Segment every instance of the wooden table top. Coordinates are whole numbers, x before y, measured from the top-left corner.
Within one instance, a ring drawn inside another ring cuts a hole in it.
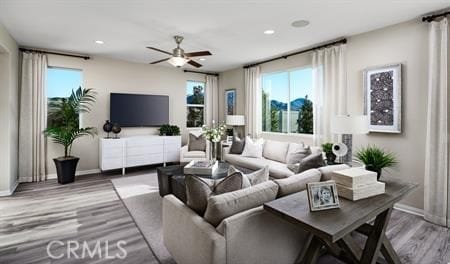
[[[384,194],[379,195],[357,201],[352,201],[339,197],[340,208],[311,212],[309,209],[307,190],[299,192],[264,204],[264,209],[287,220],[292,223],[299,225],[306,230],[318,236],[329,240],[334,243],[363,224],[371,220],[382,212],[390,208],[412,190],[417,187],[417,184],[386,180],[386,190]]]

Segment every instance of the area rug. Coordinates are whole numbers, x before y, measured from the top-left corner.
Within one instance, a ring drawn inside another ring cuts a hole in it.
[[[159,195],[158,182],[156,173],[148,173],[134,176],[130,176],[114,179],[111,180],[118,194],[121,199],[155,255],[161,264],[176,264],[167,250],[163,244],[162,231],[162,199]]]

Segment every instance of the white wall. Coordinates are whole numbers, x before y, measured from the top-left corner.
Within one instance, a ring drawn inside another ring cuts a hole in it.
[[[15,41],[0,23],[0,121],[2,132],[2,137],[0,137],[0,195],[10,194],[17,185],[18,165],[18,77],[18,48]]]
[[[236,114],[245,115],[245,100],[244,77],[244,71],[242,68],[238,68],[232,70],[220,73],[219,80],[219,105],[218,103],[219,111],[219,118],[220,122],[225,121],[225,91],[231,89],[236,89]]]
[[[186,80],[205,81],[205,76],[201,74],[189,73],[185,73],[180,69],[168,67],[134,63],[100,57],[94,57],[90,60],[86,60],[61,56],[49,55],[49,66],[74,68],[83,70],[84,83],[84,87],[89,88],[93,88],[97,93],[97,101],[91,112],[82,116],[82,126],[90,126],[97,127],[99,134],[96,138],[87,137],[77,140],[73,146],[73,155],[80,157],[80,162],[78,166],[79,171],[98,169],[98,137],[106,136],[102,129],[105,120],[109,119],[109,94],[112,92],[135,93],[165,95],[170,96],[170,122],[180,127],[183,133],[184,142],[186,139]],[[52,159],[63,154],[63,149],[58,145],[48,142],[48,168],[49,174],[53,174],[55,170]],[[158,134],[157,128],[123,128],[121,136],[144,134]]]
[[[423,184],[426,125],[427,84],[428,56],[428,24],[414,20],[348,38],[347,50],[348,84],[349,91],[348,96],[348,108],[350,114],[363,114],[363,84],[362,77],[364,68],[393,63],[403,63],[403,132],[397,135],[393,134],[373,133],[366,135],[354,135],[354,145],[356,149],[362,145],[373,144],[396,153],[400,163],[396,169],[384,171],[384,175],[405,181],[417,182],[420,186],[401,202],[402,203],[419,209],[423,209]],[[261,65],[261,73],[278,71],[311,65],[311,53],[307,53]],[[302,141],[312,143],[311,137],[305,135],[291,136],[276,134],[263,134],[264,138],[286,141]],[[232,74],[240,75],[240,70],[237,69],[225,72],[229,78],[233,78]],[[241,84],[233,84],[243,87],[243,79]]]

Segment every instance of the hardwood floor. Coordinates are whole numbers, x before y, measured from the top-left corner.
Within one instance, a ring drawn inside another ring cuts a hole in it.
[[[93,175],[77,177],[75,184],[60,185],[54,180],[50,180],[44,183],[34,183],[20,184],[13,196],[0,198],[0,263],[118,263],[158,263],[143,237],[128,212],[115,192],[113,187],[109,180],[118,176],[111,175]],[[388,228],[387,234],[403,263],[426,264],[442,263],[446,264],[450,262],[450,230],[424,221],[421,217],[394,210]],[[77,259],[75,255],[67,251],[68,241],[75,241],[70,246],[74,248],[78,242],[80,248],[74,251],[79,258],[83,253],[83,242],[86,241],[89,249],[94,252],[96,244],[100,242],[102,255],[100,258],[97,250],[93,258],[89,257],[88,252],[85,247],[85,259]],[[47,253],[47,247],[50,241],[57,241],[49,249],[54,256],[64,256],[59,259],[51,259]],[[333,259],[323,257],[319,263],[338,263]],[[121,259],[116,256],[122,254],[121,247],[128,253],[126,259]],[[126,244],[116,244],[123,240]],[[149,173],[148,168],[142,173]],[[136,175],[137,171],[129,175]]]
[[[143,237],[122,202],[117,195],[110,181],[111,176],[92,175],[88,176],[77,177],[76,182],[68,185],[60,185],[54,180],[50,180],[44,183],[34,183],[20,184],[13,196],[0,198],[0,263],[154,263],[158,263]],[[50,253],[59,259],[51,259],[47,252],[47,246],[52,241],[57,241],[50,245]],[[76,248],[78,243],[79,248],[72,252],[68,251],[68,244],[72,248]],[[97,244],[101,247],[95,251]],[[87,246],[83,245],[86,240]],[[81,259],[84,253],[85,258]]]

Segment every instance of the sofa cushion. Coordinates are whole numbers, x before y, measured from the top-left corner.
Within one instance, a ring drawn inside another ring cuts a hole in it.
[[[286,163],[286,157],[288,150],[289,146],[289,142],[282,142],[270,140],[266,140],[264,144],[263,156],[267,159],[268,159],[284,163]]]
[[[219,225],[222,220],[237,213],[260,206],[267,202],[274,200],[276,197],[278,189],[278,185],[272,181],[266,181],[266,182],[247,188],[223,194],[212,196],[208,199],[208,203],[204,218],[208,222],[215,226]]]
[[[230,154],[242,154],[243,151],[245,146],[245,138],[241,139],[235,136],[233,138],[232,144],[229,151]]]
[[[296,174],[284,179],[276,179],[272,180],[279,186],[277,197],[281,197],[297,192],[302,191],[306,189],[306,183],[313,182],[319,182],[321,178],[321,172],[317,169],[311,169],[298,174]]]
[[[240,167],[252,170],[258,170],[265,167],[265,166],[269,166],[269,173],[270,177],[279,178],[285,178],[295,174],[287,168],[286,164],[275,161],[262,158],[260,159],[256,158],[244,157],[240,155],[230,154],[225,155],[225,160],[230,163],[239,167]]]
[[[206,140],[203,134],[197,135],[196,135],[192,133],[189,134],[188,147],[188,151],[205,151],[206,149]]]
[[[212,195],[216,195],[241,189],[243,188],[243,178],[244,176],[240,173],[234,173],[224,178],[219,180],[214,180],[202,178],[195,176],[191,175],[187,175],[185,179],[187,204],[190,208],[202,216],[206,210],[208,198]]]
[[[246,157],[261,158],[262,158],[263,148],[264,143],[264,139],[261,138],[254,140],[247,136],[245,139],[245,144],[244,149],[241,155]]]
[[[285,178],[295,174],[295,173],[290,170],[289,169],[286,164],[271,160],[267,160],[267,164],[269,165],[269,172],[271,177],[276,178]]]
[[[205,158],[206,156],[206,152],[204,151],[189,151],[184,153],[184,158]]]
[[[326,181],[331,180],[331,175],[336,171],[344,170],[349,168],[351,167],[345,164],[339,164],[337,165],[332,165],[326,166],[319,168],[320,173],[321,171],[322,178],[321,176],[321,181]]]
[[[246,174],[232,166],[230,166],[228,170],[228,175],[230,175],[237,172],[242,173],[244,176],[244,187],[249,187],[269,180],[269,166],[265,166],[265,167],[259,170]],[[247,182],[248,180],[248,184],[247,186]]]
[[[302,145],[297,147],[290,152],[287,153],[286,159],[286,163],[289,164],[294,164],[299,163],[306,157],[311,154],[311,150],[309,146],[306,146],[302,144]]]

